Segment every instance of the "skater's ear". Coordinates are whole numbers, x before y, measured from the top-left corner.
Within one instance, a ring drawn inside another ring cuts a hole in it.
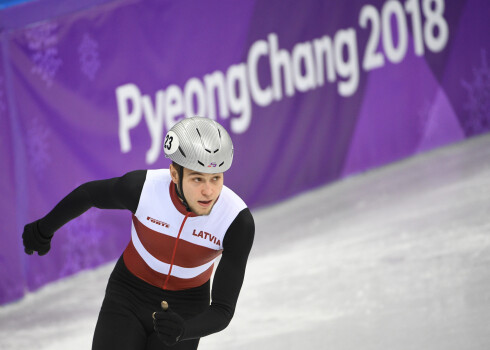
[[[181,166],[175,163],[171,163],[169,167],[170,172],[171,176],[173,182],[178,185],[179,183],[179,167]]]

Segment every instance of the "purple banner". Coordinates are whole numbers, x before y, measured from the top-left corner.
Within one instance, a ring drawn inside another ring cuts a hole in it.
[[[215,119],[228,129],[235,144],[235,158],[225,182],[253,208],[271,204],[334,180],[489,131],[489,58],[490,7],[487,0],[450,1],[446,0],[354,1],[347,3],[336,1],[181,1],[95,0],[84,3],[50,1],[27,3],[0,12],[2,55],[0,70],[1,199],[3,240],[0,258],[0,303],[11,301],[48,282],[119,257],[130,237],[130,216],[128,212],[92,209],[60,229],[55,235],[50,253],[44,257],[24,255],[21,241],[22,225],[43,216],[72,189],[87,181],[118,176],[135,169],[160,168],[170,165],[162,151],[162,139],[168,129],[185,116],[200,115]]]

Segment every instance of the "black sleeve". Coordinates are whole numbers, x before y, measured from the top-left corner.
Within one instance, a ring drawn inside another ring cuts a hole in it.
[[[146,170],[138,170],[127,173],[123,176],[104,180],[91,181],[83,184],[78,187],[61,200],[48,214],[39,221],[39,229],[43,235],[50,237],[62,226],[71,220],[79,216],[92,207],[96,207],[102,209],[128,209],[134,213],[137,208],[142,190],[146,177]]]
[[[254,221],[250,210],[247,208],[240,212],[231,225],[226,233],[223,243],[223,253],[215,274],[212,287],[212,302],[208,309],[194,318],[187,321],[182,339],[189,339],[202,337],[222,330],[227,327],[233,316],[240,291],[243,282],[247,260],[253,243],[255,228]]]

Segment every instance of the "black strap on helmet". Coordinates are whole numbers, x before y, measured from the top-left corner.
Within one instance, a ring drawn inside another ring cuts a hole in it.
[[[191,212],[191,210],[185,198],[183,191],[183,182],[184,168],[183,166],[179,166],[179,171],[178,169],[179,177],[179,185],[175,184],[176,192],[178,196],[182,201],[185,207],[188,212]]]

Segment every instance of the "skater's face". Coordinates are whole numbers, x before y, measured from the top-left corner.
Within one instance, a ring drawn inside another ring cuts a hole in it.
[[[199,172],[184,168],[184,174],[182,183],[184,196],[191,210],[198,215],[209,215],[220,194],[223,187],[223,173],[208,174]],[[179,185],[178,170],[171,165],[170,170],[173,182]]]

